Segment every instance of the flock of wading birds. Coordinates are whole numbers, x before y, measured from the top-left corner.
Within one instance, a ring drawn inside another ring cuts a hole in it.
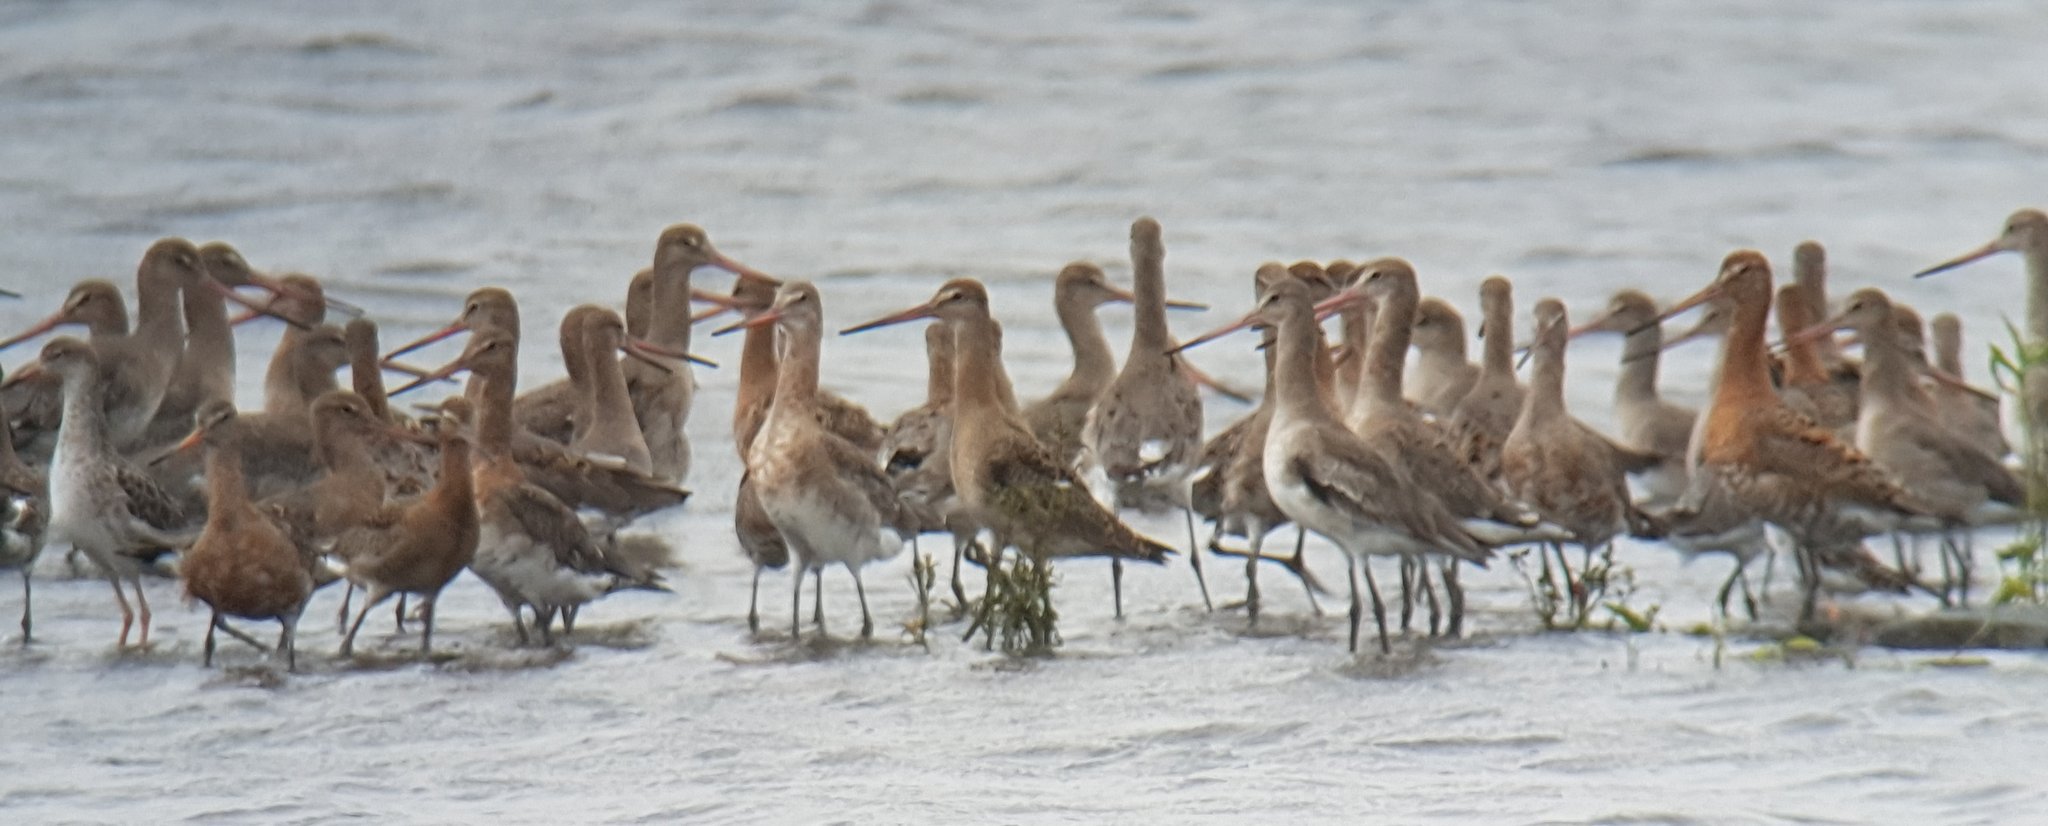
[[[953,535],[953,596],[965,610],[962,557],[989,568],[1013,547],[1023,567],[1071,556],[1111,556],[1120,616],[1122,561],[1163,562],[1174,548],[1136,533],[1116,515],[1125,509],[1185,514],[1189,561],[1208,606],[1195,518],[1213,525],[1210,551],[1245,558],[1247,612],[1258,621],[1260,562],[1278,562],[1316,593],[1300,537],[1314,532],[1346,552],[1354,652],[1368,596],[1382,653],[1388,650],[1387,617],[1369,558],[1397,556],[1406,606],[1421,589],[1438,621],[1434,576],[1443,584],[1453,636],[1463,619],[1458,571],[1512,545],[1533,545],[1554,597],[1583,610],[1596,560],[1620,533],[1661,539],[1685,553],[1726,552],[1736,561],[1718,604],[1739,584],[1754,616],[1746,565],[1770,549],[1769,524],[1793,546],[1807,618],[1824,583],[1967,598],[1970,530],[2023,502],[1994,397],[1959,380],[1960,329],[1954,315],[1935,317],[1930,362],[1919,316],[1873,287],[1829,304],[1820,245],[1797,248],[1793,283],[1775,289],[1764,254],[1733,251],[1704,290],[1667,308],[1630,289],[1575,328],[1556,299],[1535,304],[1526,383],[1517,378],[1510,282],[1492,277],[1481,286],[1483,360],[1467,360],[1465,322],[1448,301],[1421,297],[1416,273],[1403,259],[1259,266],[1255,307],[1235,323],[1180,344],[1168,329],[1165,288],[1161,226],[1147,217],[1131,225],[1132,289],[1115,287],[1095,264],[1070,263],[1056,277],[1053,302],[1073,348],[1073,372],[1049,397],[1020,406],[1001,362],[1001,330],[980,282],[949,280],[926,302],[841,332],[927,320],[928,400],[884,427],[853,402],[819,388],[822,295],[812,283],[779,281],[721,255],[697,226],[671,225],[628,290],[625,317],[597,304],[571,308],[559,326],[567,378],[517,393],[520,311],[510,291],[477,289],[446,328],[382,356],[375,326],[306,275],[266,276],[226,244],[162,239],[140,261],[134,325],[115,284],[82,280],[48,319],[0,346],[81,324],[88,338],[55,337],[0,385],[8,432],[0,441],[0,483],[10,496],[0,562],[23,572],[22,642],[31,638],[30,570],[46,541],[66,543],[106,575],[122,612],[121,648],[138,613],[146,647],[151,615],[139,575],[173,553],[186,595],[212,610],[204,651],[210,666],[216,629],[265,649],[226,618],[281,621],[280,654],[293,665],[295,625],[315,590],[338,579],[368,592],[352,621],[343,597],[344,657],[371,609],[393,595],[417,597],[422,652],[430,651],[437,595],[466,568],[498,593],[521,640],[572,631],[580,607],[620,588],[664,589],[660,574],[620,552],[612,536],[628,520],[683,503],[691,449],[682,432],[695,389],[688,350],[695,321],[738,310],[744,334],[732,435],[744,467],[734,514],[739,543],[756,567],[749,623],[758,631],[759,571],[794,563],[790,628],[798,634],[804,574],[842,563],[854,577],[927,531]],[[1205,442],[1192,347],[1248,328],[1259,330],[1268,370],[1257,409]],[[1626,336],[1611,436],[1571,417],[1562,396],[1567,341],[1599,332]],[[1995,241],[1920,274],[1928,276],[2005,250],[2024,253],[2030,278],[2028,335],[2048,340],[2048,214],[2016,211]],[[1661,349],[1708,332],[1723,337],[1709,408],[1699,413],[1659,399],[1655,374]],[[265,373],[263,410],[234,409],[234,325],[267,315],[289,324]],[[1120,370],[1095,313],[1111,302],[1134,305],[1134,338]],[[464,392],[409,418],[389,397],[467,372]],[[437,370],[405,367],[396,356],[467,330],[462,354]],[[1898,535],[1940,535],[1943,579],[1929,584]],[[692,274],[708,266],[737,275],[730,296],[691,288]],[[1666,341],[1660,322],[1699,306],[1706,310],[1694,332]],[[1298,529],[1292,555],[1265,554],[1264,537],[1291,523]],[[1864,543],[1886,531],[1896,539],[1890,565]],[[384,372],[409,373],[410,384],[386,394]],[[356,316],[340,328],[324,322],[329,309]],[[1250,548],[1224,552],[1223,536],[1246,537]],[[1574,575],[1564,545],[1585,550]],[[1768,342],[1773,305],[1783,340]],[[1342,316],[1334,342],[1320,322]],[[863,637],[873,633],[862,589]]]

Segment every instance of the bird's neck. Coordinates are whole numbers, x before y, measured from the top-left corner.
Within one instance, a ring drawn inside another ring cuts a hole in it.
[[[471,468],[471,448],[468,441],[460,438],[442,439],[440,446],[440,468],[436,484],[428,497],[462,506],[474,507],[474,478]]]
[[[797,328],[785,328],[778,331],[781,349],[774,391],[774,399],[769,414],[771,418],[783,415],[783,411],[807,410],[814,404],[819,382],[821,339],[816,331]]]
[[[303,406],[298,404],[300,384],[297,374],[298,365],[297,352],[304,338],[302,331],[295,327],[287,326],[280,338],[267,365],[264,380],[264,411],[276,415],[287,415],[295,409],[301,413],[305,412]]]
[[[591,347],[586,355],[588,373],[587,380],[588,428],[621,428],[629,426],[637,430],[638,425],[633,413],[632,401],[628,391],[616,350],[602,347]]]
[[[1776,392],[1771,384],[1768,349],[1765,342],[1768,316],[1768,301],[1750,301],[1736,304],[1730,328],[1724,336],[1714,404],[1718,408],[1740,407],[1762,399],[1774,399]]]
[[[1617,404],[1654,401],[1658,398],[1657,381],[1662,344],[1661,325],[1654,324],[1626,334],[1615,398]]]
[[[1365,416],[1388,415],[1406,406],[1402,396],[1402,384],[1406,353],[1412,340],[1414,317],[1418,300],[1415,292],[1402,290],[1396,287],[1380,302],[1370,344],[1365,354],[1365,366],[1359,387]]]
[[[689,271],[677,265],[665,271],[657,271],[654,277],[651,301],[651,313],[644,336],[649,343],[680,352],[687,352],[691,343],[692,330],[690,296],[691,284]]]
[[[1321,337],[1313,320],[1312,311],[1305,310],[1286,319],[1276,330],[1274,346],[1274,392],[1277,396],[1276,415],[1294,419],[1334,420],[1335,413],[1325,402],[1318,391],[1315,358],[1316,351],[1322,347]]]
[[[1896,323],[1888,316],[1870,330],[1862,331],[1865,354],[1865,362],[1859,389],[1866,404],[1872,407],[1886,403],[1910,400],[1925,393],[1918,383],[1918,371],[1907,351]]]
[[[96,370],[90,375],[67,376],[63,382],[63,413],[59,428],[58,444],[71,448],[79,456],[96,455],[106,451],[108,442],[108,424],[103,405],[102,381]]]
[[[1000,386],[1002,367],[997,349],[993,319],[985,315],[960,321],[956,330],[953,398],[957,409],[956,420],[1005,415],[1007,410],[1005,394]]]
[[[232,519],[248,507],[250,502],[243,471],[240,447],[230,441],[221,444],[208,446],[205,460],[208,512],[216,519]]]
[[[1116,367],[1110,346],[1094,307],[1070,301],[1061,303],[1057,309],[1059,320],[1070,344],[1074,361],[1072,371],[1059,390],[1092,397],[1100,394],[1114,380]]]
[[[1468,352],[1462,333],[1430,341],[1425,345],[1416,346],[1418,357],[1418,370],[1426,374],[1449,376],[1464,368],[1468,363]]]
[[[2029,284],[2027,304],[2028,334],[2034,343],[2048,342],[2048,233],[2038,233],[2043,239],[2024,252]]]
[[[929,348],[926,405],[935,409],[950,403],[953,393],[955,362],[951,345],[940,348]]]
[[[1512,303],[1506,299],[1489,299],[1484,305],[1484,340],[1482,369],[1486,374],[1512,376],[1514,372]]]
[[[773,330],[763,327],[747,328],[744,333],[735,401],[735,443],[743,457],[777,384],[779,368],[776,358]]]
[[[319,461],[325,466],[330,477],[338,477],[354,480],[375,478],[381,486],[382,473],[371,458],[368,447],[362,435],[346,427],[323,427],[315,431],[314,447]]]
[[[185,332],[179,300],[180,287],[163,277],[145,273],[137,279],[137,310],[138,318],[134,334],[153,346],[175,350]]]
[[[383,382],[375,342],[371,342],[367,352],[356,352],[351,354],[351,386],[353,391],[363,398],[372,413],[381,420],[391,420],[387,391]]]
[[[182,378],[199,383],[199,398],[203,400],[232,400],[235,354],[232,332],[228,323],[225,300],[218,294],[206,289],[184,290],[182,297],[183,310],[189,331],[184,347]]]
[[[1531,354],[1531,376],[1528,391],[1524,395],[1521,416],[1527,421],[1539,423],[1553,421],[1565,416],[1564,387],[1564,341],[1557,340],[1539,342]]]
[[[1126,362],[1137,361],[1147,364],[1163,364],[1170,361],[1164,352],[1173,345],[1166,318],[1163,261],[1159,256],[1147,254],[1134,259],[1133,285],[1134,307],[1134,334],[1132,348]]]
[[[495,370],[489,373],[472,375],[469,389],[474,393],[478,419],[477,432],[478,450],[488,457],[499,458],[509,457],[514,432],[513,401],[516,391],[513,367],[499,376]]]
[[[1783,325],[1781,332],[1788,340],[1784,354],[1784,373],[1781,379],[1786,386],[1806,386],[1828,382],[1828,375],[1815,342],[1792,340],[1800,330],[1792,329],[1793,325]],[[1781,312],[1780,319],[1782,324],[1788,317]],[[1831,331],[1825,338],[1832,340],[1835,335]]]
[[[1353,402],[1363,391],[1359,389],[1373,329],[1373,317],[1368,305],[1353,305],[1341,311],[1339,333],[1347,354],[1345,360],[1336,366],[1339,386],[1351,388],[1354,396]]]

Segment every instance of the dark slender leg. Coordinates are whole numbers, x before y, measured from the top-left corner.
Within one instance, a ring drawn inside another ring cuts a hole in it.
[[[1747,561],[1738,560],[1736,575],[1740,584],[1745,601],[1745,606],[1749,619],[1753,622],[1758,619],[1758,600],[1752,592],[1746,574]]]
[[[1123,612],[1121,594],[1121,587],[1124,573],[1123,564],[1120,558],[1112,558],[1113,605],[1115,619],[1123,619]]]
[[[1803,542],[1799,542],[1794,552],[1804,580],[1801,611],[1799,617],[1801,623],[1811,622],[1816,614],[1817,600],[1821,576],[1820,563],[1816,555]]]
[[[347,657],[351,655],[354,640],[368,613],[382,596],[374,593],[367,593],[364,603],[355,619],[348,627],[339,651],[340,656]],[[519,622],[518,617],[515,609],[515,623]]]
[[[972,540],[972,536],[964,539],[956,533],[953,537],[953,545],[954,553],[950,584],[958,606],[963,612],[968,604],[965,594],[961,568],[965,561],[965,549]]]
[[[1305,545],[1306,529],[1297,528],[1297,539],[1294,550],[1292,567],[1297,573],[1302,583],[1313,614],[1319,617],[1324,615],[1315,593],[1316,585],[1314,579],[1305,566]]]
[[[216,646],[215,630],[221,620],[218,610],[212,612],[203,644],[203,666],[210,668]]]
[[[404,625],[407,609],[407,594],[400,593],[394,607],[394,621],[396,633],[404,634],[406,630]]]
[[[1350,653],[1355,655],[1358,650],[1358,639],[1363,610],[1357,571],[1359,560],[1347,552],[1347,577],[1350,597],[1348,645]]]
[[[1196,538],[1194,519],[1191,508],[1184,507],[1183,512],[1187,530],[1189,547],[1189,559],[1197,580],[1206,611],[1213,612],[1214,608],[1206,583],[1203,568],[1201,550]]]
[[[748,622],[751,634],[759,634],[760,622],[758,610],[758,596],[760,579],[763,568],[757,565],[755,568],[750,595]]]
[[[1410,630],[1416,602],[1415,559],[1405,555],[1399,558],[1398,573],[1401,590],[1400,630],[1405,634]]]
[[[995,632],[992,622],[998,573],[1006,544],[1002,539],[997,539],[993,544],[993,549],[988,560],[984,597],[977,621],[971,625],[963,641],[969,640],[978,626],[983,630],[985,637],[985,651],[992,651]]]
[[[32,634],[32,608],[31,565],[25,564],[21,570],[24,597],[23,610],[20,625],[22,632],[22,638],[21,645],[26,646],[30,643]]]
[[[823,593],[822,584],[823,566],[813,570],[814,607],[813,618],[814,624],[822,634],[825,630],[825,624],[823,606]]]
[[[295,648],[296,628],[303,606],[289,615],[279,619],[282,626],[279,644],[279,650],[285,657],[288,672],[296,672],[296,659]]]
[[[531,645],[531,639],[521,609],[520,605],[508,603],[506,606],[511,613],[520,647]]]
[[[1447,599],[1449,603],[1449,619],[1446,631],[1448,636],[1453,639],[1461,637],[1465,611],[1465,595],[1459,579],[1461,566],[1459,559],[1451,558],[1446,560],[1443,566],[1443,578]]]
[[[546,607],[534,606],[536,614],[535,623],[540,633],[543,647],[552,647],[555,642],[552,630],[557,609],[551,606]]]
[[[1956,578],[1951,562],[1952,558],[1948,544],[1945,540],[1938,546],[1938,555],[1941,564],[1943,583],[1940,595],[1940,601],[1944,607],[1953,607],[1954,603],[1952,594],[1956,586]]]
[[[355,585],[352,581],[344,580],[344,597],[337,614],[337,633],[346,634],[349,628],[350,612]]]
[[[1416,559],[1417,576],[1429,609],[1429,636],[1433,638],[1439,636],[1442,625],[1442,608],[1435,588],[1430,579],[1430,567],[1426,559]]]
[[[1584,618],[1583,605],[1580,600],[1578,584],[1575,580],[1568,562],[1562,543],[1549,543],[1549,547],[1554,551],[1563,581],[1563,597],[1568,600],[1572,611],[1573,627],[1578,627]]]
[[[1974,548],[1967,548],[1965,544],[1972,535],[1964,531],[1962,542],[1958,540],[1953,530],[1945,528],[1943,539],[1945,550],[1954,556],[1957,587],[1957,604],[1967,608],[1972,575],[1972,563],[1971,554]]]
[[[264,643],[247,634],[236,629],[222,617],[217,617],[213,624],[218,630],[260,651],[268,650]]]
[[[873,623],[865,597],[864,586],[861,579],[859,570],[849,563],[847,567],[850,574],[854,580],[861,608],[862,615],[861,638],[865,640],[873,637]]]
[[[792,610],[791,633],[793,643],[800,641],[801,599],[802,586],[806,571],[804,565],[800,562],[794,565],[792,601]]]
[[[1760,587],[1763,597],[1763,602],[1768,604],[1771,585],[1774,579],[1777,555],[1777,549],[1766,540],[1765,547],[1765,567],[1761,579]]]
[[[1370,559],[1362,560],[1361,566],[1368,593],[1371,598],[1374,617],[1376,622],[1381,652],[1383,656],[1391,653],[1391,648],[1386,621],[1386,613],[1384,604],[1376,585],[1370,565]]]
[[[1258,566],[1261,559],[1261,551],[1264,539],[1264,525],[1247,526],[1252,536],[1249,544],[1251,552],[1246,556],[1245,573],[1247,580],[1246,607],[1249,625],[1256,627],[1259,618],[1260,598],[1257,579]]]
[[[1739,561],[1717,592],[1717,602],[1722,621],[1726,622],[1728,615],[1728,604],[1733,591],[1742,573],[1742,567]]]
[[[1894,530],[1890,535],[1894,549],[1895,561],[1899,570],[1909,576],[1913,576],[1914,568],[1908,564],[1904,541],[1900,532]]]

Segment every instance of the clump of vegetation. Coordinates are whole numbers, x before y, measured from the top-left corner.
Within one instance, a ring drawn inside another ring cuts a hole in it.
[[[990,595],[982,606],[978,623],[992,645],[998,644],[1005,653],[1017,656],[1030,656],[1048,654],[1061,643],[1057,628],[1058,614],[1052,604],[1051,593],[1055,579],[1050,562],[1035,562],[1020,554],[1007,564],[998,564],[987,568],[992,586]]]
[[[2048,600],[2048,460],[2048,433],[2034,419],[2034,407],[2027,402],[2026,379],[2036,369],[2048,370],[2048,342],[2026,342],[2020,332],[2009,324],[2010,348],[1991,347],[1991,372],[2001,392],[2017,403],[2022,434],[2021,448],[2029,516],[2016,540],[1997,552],[2002,579],[1993,596],[1993,604],[2024,602],[2040,604]]]
[[[1611,543],[1597,553],[1587,552],[1576,571],[1572,569],[1560,544],[1545,544],[1517,550],[1509,556],[1530,591],[1532,610],[1545,631],[1598,629],[1642,633],[1655,629],[1659,605],[1639,609],[1628,604],[1635,589],[1635,572],[1631,567],[1614,563]],[[1606,612],[1607,622],[1594,625],[1596,606]]]
[[[1849,668],[1855,668],[1857,664],[1852,648],[1830,646],[1805,635],[1796,635],[1781,641],[1764,645],[1750,652],[1748,658],[1751,662],[1761,664],[1788,664],[1838,662]]]

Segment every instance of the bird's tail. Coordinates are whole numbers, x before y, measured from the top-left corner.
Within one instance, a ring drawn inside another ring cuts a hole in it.
[[[1167,557],[1178,553],[1176,548],[1130,530],[1128,541],[1119,543],[1111,549],[1110,556],[1158,564],[1164,564]]]

